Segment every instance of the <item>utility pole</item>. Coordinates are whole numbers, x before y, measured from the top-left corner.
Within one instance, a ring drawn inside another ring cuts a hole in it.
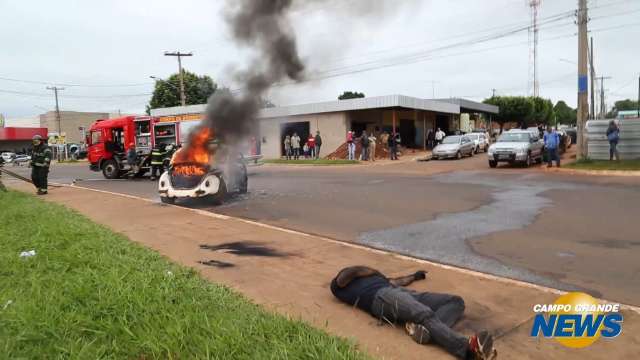
[[[594,50],[593,45],[593,37],[591,37],[590,52],[589,51],[590,74],[590,94],[591,92],[590,112],[589,119],[595,119],[596,115],[595,114],[595,90],[594,86],[595,78],[595,71],[593,59],[593,54]]]
[[[191,53],[182,53],[178,51],[174,52],[165,52],[164,55],[167,56],[174,56],[178,58],[179,71],[180,89],[181,104],[182,106],[186,106],[186,97],[184,85],[184,76],[182,67],[181,62],[181,58],[184,57],[189,57],[194,55]]]
[[[588,110],[588,68],[587,70],[588,55],[587,24],[589,20],[588,15],[587,0],[579,0],[579,8],[577,14],[577,24],[579,28],[578,45],[578,101],[577,124],[577,156],[578,160],[583,159],[588,155],[585,138],[584,134]]]
[[[538,18],[538,12],[541,5],[542,0],[529,0],[529,5],[531,9],[531,26],[529,36],[531,55],[530,53],[531,59],[529,60],[533,63],[531,65],[533,73],[532,85],[533,87],[532,95],[535,97],[539,97],[538,64],[538,39],[539,35]]]
[[[56,107],[56,119],[58,127],[58,137],[62,136],[61,125],[61,119],[59,107],[58,95],[58,91],[64,90],[64,88],[60,87],[52,86],[54,87],[47,87],[48,90],[53,90],[54,92]]]
[[[492,90],[492,97],[495,98],[496,96],[496,90],[494,87]]]
[[[610,77],[601,76],[601,77],[596,78],[600,80],[601,87],[600,98],[600,113],[599,115],[602,120],[606,117],[606,110],[605,95],[604,80],[612,78]]]

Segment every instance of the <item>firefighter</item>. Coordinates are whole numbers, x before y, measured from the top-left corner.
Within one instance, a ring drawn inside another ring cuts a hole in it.
[[[167,152],[164,145],[158,144],[152,149],[151,158],[151,165],[152,169],[151,174],[151,179],[152,181],[156,180],[156,175],[159,170],[160,176],[163,171],[163,162]]]
[[[44,195],[48,193],[48,175],[52,153],[51,149],[44,143],[42,137],[39,135],[35,135],[32,139],[33,145],[32,156],[30,164],[32,168],[31,178],[34,185],[37,189],[37,195]]]
[[[176,147],[172,144],[169,144],[165,149],[165,155],[163,161],[163,168],[165,172],[169,169],[173,156],[176,151]]]

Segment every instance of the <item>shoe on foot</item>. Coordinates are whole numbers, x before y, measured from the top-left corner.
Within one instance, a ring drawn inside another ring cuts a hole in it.
[[[408,335],[416,342],[423,345],[429,343],[431,338],[430,333],[427,328],[422,325],[417,324],[413,323],[405,323],[405,329]]]
[[[494,340],[492,335],[488,331],[484,330],[470,337],[469,342],[468,354],[467,358],[471,360],[492,360],[497,358],[497,350],[493,346]]]

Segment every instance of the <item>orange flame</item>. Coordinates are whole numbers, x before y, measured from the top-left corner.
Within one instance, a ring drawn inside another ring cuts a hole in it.
[[[209,141],[212,139],[213,135],[210,129],[202,127],[198,132],[191,136],[190,142],[188,146],[177,151],[172,160],[172,164],[174,168],[173,172],[178,175],[189,176],[201,176],[205,174],[205,167],[208,166],[211,156],[208,146]]]
[[[211,132],[209,128],[202,128],[195,134],[191,136],[190,142],[186,148],[181,149],[176,153],[172,163],[177,164],[185,163],[208,164],[210,157],[209,151],[207,147],[208,142],[211,138]]]
[[[173,171],[174,175],[187,176],[203,176],[205,173],[203,166],[189,165],[182,164],[175,167]]]

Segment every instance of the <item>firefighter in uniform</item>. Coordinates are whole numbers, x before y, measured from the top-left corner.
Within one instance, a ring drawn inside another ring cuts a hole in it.
[[[30,165],[32,168],[31,178],[34,185],[37,189],[37,195],[45,195],[48,191],[48,175],[50,163],[52,156],[52,152],[40,135],[36,135],[32,138],[33,144],[32,156]]]
[[[167,153],[164,148],[164,145],[158,144],[152,149],[151,158],[151,165],[152,169],[151,174],[151,181],[157,180],[156,179],[157,174],[161,175],[163,171],[163,165],[164,159]]]

